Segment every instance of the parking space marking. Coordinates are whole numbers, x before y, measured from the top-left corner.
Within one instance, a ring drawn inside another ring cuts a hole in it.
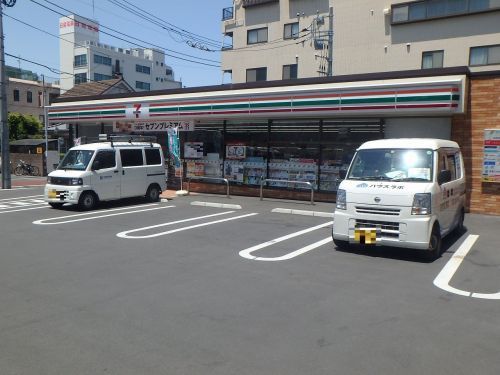
[[[180,228],[175,229],[163,232],[142,236],[130,236],[129,233],[133,233],[163,226],[167,226],[190,221],[227,214],[233,213],[236,211],[228,211],[225,212],[186,219],[145,227],[126,231],[118,233],[116,236],[121,238],[132,239],[144,239],[167,235],[182,231],[188,230],[200,227],[216,224],[227,221],[239,219],[256,215],[259,213],[253,213],[212,221]]]
[[[37,198],[44,197],[44,195],[32,195],[28,196],[16,197],[6,198],[0,199],[1,202],[6,201],[10,201],[23,199],[32,198]]]
[[[479,237],[478,235],[469,235],[456,251],[441,271],[433,281],[434,285],[443,290],[459,295],[475,298],[496,300],[500,299],[500,292],[496,293],[478,293],[461,290],[453,287],[448,284],[454,275],[470,250]]]
[[[321,228],[329,226],[334,223],[330,221],[325,223],[315,226],[287,235],[262,243],[241,251],[238,253],[241,257],[252,260],[273,261],[287,260],[302,254],[318,247],[322,245],[331,241],[331,237],[321,240],[305,247],[294,251],[283,256],[271,258],[259,257],[251,255],[253,252],[286,240],[311,232]]]
[[[40,199],[44,195],[33,195],[29,196],[17,197],[6,198],[0,199],[0,214],[31,210],[36,209],[45,208],[49,207],[44,200]]]
[[[33,221],[33,224],[40,225],[56,225],[76,222],[83,221],[93,220],[102,218],[107,217],[123,215],[141,212],[144,212],[174,207],[176,206],[172,205],[159,207],[155,207],[159,204],[147,204],[145,205],[140,205],[114,209],[97,211],[71,215],[57,217],[53,218],[49,218]],[[87,216],[105,212],[122,211],[142,207],[150,207],[152,206],[156,206],[152,208],[147,208],[123,212],[116,212],[109,214],[87,217],[81,217],[83,216]],[[65,220],[58,222],[52,222],[62,219],[71,218],[75,217],[80,217],[76,219]]]

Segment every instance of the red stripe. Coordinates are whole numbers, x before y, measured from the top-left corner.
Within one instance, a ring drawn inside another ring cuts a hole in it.
[[[93,107],[89,108],[85,107],[77,107],[75,110],[71,109],[71,111],[85,110],[89,110],[94,111],[94,110],[111,109],[125,109],[127,108],[122,105],[122,106],[111,106]],[[48,111],[49,113],[64,112],[70,111],[70,110],[66,108],[67,109],[49,109]]]

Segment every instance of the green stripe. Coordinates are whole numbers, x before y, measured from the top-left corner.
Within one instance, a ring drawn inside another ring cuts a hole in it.
[[[272,102],[268,103],[262,102],[254,103],[250,103],[249,107],[252,108],[261,108],[280,107],[288,107],[290,106],[290,102],[288,101],[286,102]]]
[[[324,100],[304,101],[295,101],[291,104],[295,107],[296,106],[306,106],[331,105],[337,105],[341,104],[339,99],[334,99],[332,100]]]
[[[155,108],[151,108],[148,110],[152,113],[163,112],[175,112],[179,110],[179,107],[153,107]]]
[[[363,104],[374,103],[372,104],[381,103],[394,103],[396,98],[392,97],[380,97],[378,98],[371,98],[351,99],[341,99],[341,104]]]
[[[397,97],[397,102],[414,102],[435,101],[443,101],[450,100],[450,95],[430,95],[426,96],[422,96],[404,97]]]

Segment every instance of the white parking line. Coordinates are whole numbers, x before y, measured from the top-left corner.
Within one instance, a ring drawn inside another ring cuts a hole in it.
[[[106,212],[121,211],[141,207],[145,207],[156,206],[159,204],[148,204],[146,205],[132,206],[128,207],[106,210],[97,211],[79,214],[56,217],[57,218],[49,218],[33,221],[33,224],[40,225],[56,225],[97,219],[107,217],[130,214],[132,213],[143,212],[168,208],[174,207],[176,206],[167,206],[148,208],[138,210],[134,210],[125,212],[121,212],[109,214],[81,218],[82,216],[86,216],[93,215],[99,213]],[[67,220],[58,222],[50,222],[68,218],[73,218],[75,217],[81,217],[76,219]]]
[[[457,250],[434,280],[433,282],[435,286],[451,293],[468,297],[486,299],[500,299],[500,292],[496,293],[477,293],[461,290],[448,285],[451,279],[459,268],[465,257],[471,249],[474,244],[479,237],[478,235],[469,235]]]
[[[129,236],[128,233],[146,230],[152,228],[171,225],[183,222],[198,220],[204,218],[217,216],[231,213],[235,213],[233,211],[226,212],[198,217],[165,223],[157,225],[135,229],[118,233],[116,236],[121,238],[134,239],[143,239],[156,237],[171,234],[178,232],[219,223],[243,218],[258,215],[258,213],[253,213],[237,216],[219,220],[203,223],[185,227],[180,228],[158,233],[142,236]]]
[[[29,196],[16,197],[6,198],[0,199],[0,201],[11,201],[20,200],[28,198],[36,198],[43,197],[43,195],[31,195]]]
[[[33,205],[36,207],[24,208],[17,209],[5,211],[0,211],[0,214],[18,212],[32,210],[38,209],[49,208],[49,206],[48,204],[45,204],[41,205]]]
[[[292,238],[308,233],[327,226],[332,225],[333,221],[331,221],[313,227],[307,228],[303,230],[271,240],[249,248],[239,252],[239,255],[247,259],[255,260],[270,261],[277,261],[290,259],[320,246],[331,241],[331,237],[322,240],[314,243],[305,247],[294,251],[283,256],[271,258],[257,257],[250,254],[254,252],[261,249]]]

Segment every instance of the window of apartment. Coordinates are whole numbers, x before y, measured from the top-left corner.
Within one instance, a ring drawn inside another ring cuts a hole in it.
[[[19,102],[20,100],[20,93],[18,89],[14,89],[13,92],[13,99],[15,102]]]
[[[87,74],[85,73],[78,73],[74,75],[74,83],[77,84],[83,83],[87,82]]]
[[[460,15],[465,15],[480,12],[496,10],[500,10],[500,0],[423,0],[400,4],[392,5],[392,23],[398,23],[413,22],[428,19],[432,19]]]
[[[94,81],[97,81],[108,80],[112,79],[112,76],[98,73],[94,73]]]
[[[74,65],[75,67],[86,66],[87,64],[87,55],[85,54],[81,55],[78,55],[74,56]]]
[[[489,46],[473,47],[470,50],[470,58],[469,65],[472,66],[490,65],[495,64],[500,64],[500,45],[493,45]]]
[[[286,39],[293,39],[298,37],[299,35],[299,23],[297,22],[293,23],[287,24],[284,25],[284,34],[283,38]]]
[[[166,69],[166,75],[169,76],[173,75],[173,71],[170,69]]]
[[[268,27],[250,30],[247,31],[247,44],[253,44],[267,42],[268,40],[268,28],[266,28]]]
[[[28,103],[32,103],[33,101],[33,93],[31,91],[27,91],[27,101]]]
[[[136,81],[136,88],[139,89],[145,90],[149,91],[150,89],[150,83],[140,82],[142,81]]]
[[[94,54],[94,63],[99,64],[110,66],[112,65],[112,59],[109,57],[104,56],[100,55]]]
[[[259,68],[247,69],[246,72],[246,82],[266,81],[267,79],[267,68],[265,67],[261,67]]]
[[[136,72],[147,74],[150,74],[151,70],[150,67],[142,65],[136,64]]]
[[[298,65],[299,64],[293,64],[289,65],[285,65],[283,66],[283,70],[282,79],[286,80],[287,79],[297,79]]]
[[[422,53],[422,69],[437,68],[442,68],[443,66],[444,52],[445,51],[442,50],[438,51],[427,51]]]

